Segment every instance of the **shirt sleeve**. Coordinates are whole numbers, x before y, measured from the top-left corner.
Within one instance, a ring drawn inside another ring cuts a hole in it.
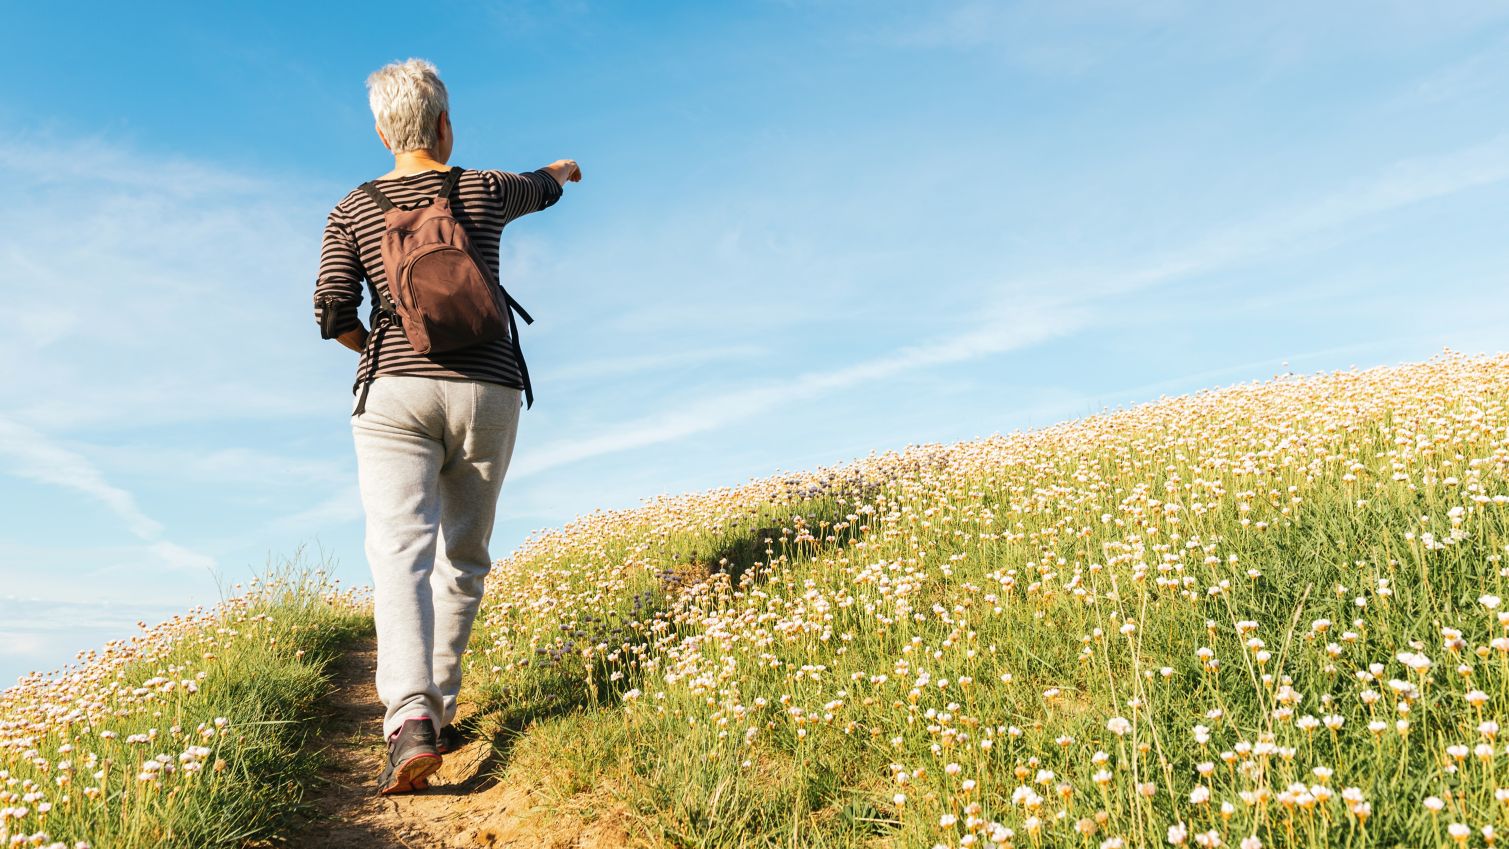
[[[356,242],[343,217],[333,210],[327,219],[322,241],[321,256],[314,294],[315,316],[323,339],[332,339],[362,326],[357,312],[363,298],[362,283],[365,275]]]
[[[519,173],[496,170],[482,171],[488,183],[488,189],[503,208],[505,216],[509,220],[548,208],[558,201],[563,193],[562,187],[548,172],[541,170]]]

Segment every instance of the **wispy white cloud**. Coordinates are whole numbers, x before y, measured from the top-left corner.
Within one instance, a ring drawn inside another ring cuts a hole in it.
[[[0,286],[17,321],[17,342],[0,362],[0,473],[77,493],[105,507],[140,544],[140,555],[171,572],[213,569],[216,559],[172,538],[160,517],[147,514],[124,475],[107,473],[101,464],[124,459],[117,470],[130,472],[130,444],[120,445],[121,432],[200,421],[318,415],[323,409],[309,380],[275,380],[273,374],[297,375],[293,322],[268,320],[279,309],[280,289],[290,301],[309,285],[318,232],[292,223],[301,214],[319,220],[308,189],[174,155],[149,157],[104,137],[63,139],[15,132],[0,134],[0,178],[27,203],[0,208],[0,224],[9,236],[0,243]],[[256,461],[255,457],[211,451],[194,463],[134,470],[157,481],[194,468],[209,475],[215,462]],[[111,439],[91,441],[79,432],[92,427],[109,428]],[[341,415],[342,400],[328,403],[331,416]],[[315,339],[311,315],[304,336]]]
[[[213,558],[160,537],[165,529],[162,523],[144,513],[132,492],[110,482],[89,458],[36,430],[0,413],[0,472],[79,493],[101,504],[121,521],[132,535],[147,543],[146,548],[160,563],[174,569],[213,569],[217,563]]]
[[[684,349],[677,351],[608,357],[567,363],[553,368],[537,376],[541,385],[577,381],[593,381],[663,370],[684,368],[733,359],[745,359],[761,355],[766,349],[749,345],[702,345],[688,344]]]
[[[966,361],[1032,345],[1070,332],[1080,325],[1082,318],[1069,304],[1049,307],[1018,303],[1003,311],[999,305],[987,310],[993,318],[970,331],[846,366],[803,373],[790,380],[717,395],[676,405],[673,410],[614,425],[608,430],[580,439],[561,439],[536,449],[515,461],[509,476],[514,479],[525,478],[555,467],[598,456],[673,441],[738,422],[772,405],[812,398],[917,369]]]
[[[39,431],[0,414],[0,457],[6,461],[6,470],[16,476],[78,492],[102,504],[119,518],[131,533],[144,540],[154,539],[162,530],[162,525],[142,512],[132,493],[108,482],[95,466],[83,456],[57,443]]]
[[[28,671],[57,668],[74,660],[76,651],[83,646],[96,645],[106,640],[127,638],[138,630],[137,622],[157,623],[182,610],[169,605],[125,603],[105,601],[58,600],[12,595],[0,597],[0,660],[0,686],[6,686]]]
[[[0,363],[1,407],[15,420],[55,431],[100,425],[112,427],[341,412],[339,398],[325,405],[309,355],[321,350],[310,304],[322,217],[340,193],[336,188],[235,171],[180,157],[147,155],[103,138],[67,139],[0,133],[0,178],[27,203],[0,207],[0,224],[9,236],[0,243],[0,279],[11,314],[19,316],[19,343]],[[319,363],[349,373],[352,364],[332,355]]]
[[[1077,298],[1109,298],[1227,268],[1260,256],[1268,257],[1312,250],[1316,239],[1345,238],[1347,226],[1417,204],[1509,180],[1509,133],[1447,153],[1399,160],[1375,175],[1346,182],[1342,187],[1297,204],[1219,230],[1189,244],[1139,261],[1110,264],[1100,269],[1069,271],[1044,286],[1053,290],[1068,289]]]
[[[1122,262],[1107,270],[1068,270],[1051,279],[1011,281],[1006,291],[1037,291],[1036,303],[997,299],[981,304],[976,313],[978,325],[963,333],[846,366],[804,373],[789,381],[695,399],[669,411],[624,422],[579,438],[559,438],[520,457],[510,475],[517,479],[590,458],[671,442],[732,424],[769,405],[810,398],[914,370],[965,362],[1038,344],[1104,321],[1118,297],[1224,269],[1272,252],[1301,249],[1303,239],[1328,234],[1366,218],[1509,179],[1509,134],[1445,154],[1401,160],[1385,171],[1293,207],[1219,231],[1183,247],[1137,262]]]
[[[364,515],[358,487],[353,483],[339,488],[334,493],[301,510],[274,518],[265,524],[266,530],[286,532],[303,532],[362,519]]]
[[[211,572],[217,567],[217,561],[212,557],[189,549],[167,540],[159,540],[150,544],[149,548],[160,560],[164,564],[174,569],[207,571]]]
[[[1500,36],[1485,48],[1470,52],[1422,77],[1385,102],[1384,107],[1396,110],[1408,110],[1474,96],[1486,96],[1493,99],[1502,91],[1504,70],[1509,62],[1509,40]]]
[[[41,185],[69,190],[82,181],[101,187],[119,188],[178,198],[253,195],[264,193],[267,181],[168,152],[153,155],[150,168],[143,167],[143,159],[138,153],[107,137],[74,136],[66,138],[10,133],[0,137],[0,171],[24,172]]]
[[[121,444],[99,442],[87,444],[87,451],[99,466],[111,473],[157,477],[171,475],[173,479],[187,485],[212,485],[223,489],[232,486],[256,487],[275,482],[281,487],[303,489],[344,484],[350,480],[354,468],[347,455],[342,454],[339,458],[297,455],[245,445],[212,445],[201,448],[191,448],[174,445],[145,443]]]

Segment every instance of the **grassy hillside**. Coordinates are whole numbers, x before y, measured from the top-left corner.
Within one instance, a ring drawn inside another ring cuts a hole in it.
[[[300,783],[312,773],[317,747],[309,746],[307,718],[326,687],[325,668],[341,645],[370,628],[370,607],[363,594],[342,591],[319,572],[289,569],[256,580],[241,594],[210,610],[195,610],[81,657],[78,663],[52,675],[35,674],[0,694],[0,845],[74,849],[241,846],[251,838],[276,834],[301,798]]]
[[[675,846],[1379,846],[1490,845],[1509,811],[1509,757],[1498,727],[1509,720],[1509,516],[1509,358],[1447,357],[1423,365],[1277,380],[1168,400],[1037,431],[948,446],[929,446],[591,516],[536,538],[494,572],[469,655],[475,693],[519,733],[502,744],[507,780],[535,785],[561,813],[589,819],[607,807],[626,809],[638,839]]]
[[[545,800],[555,821],[611,817],[643,845],[697,847],[1493,846],[1509,814],[1509,629],[1509,357],[1446,357],[1421,365],[1276,380],[1172,399],[1041,430],[950,446],[929,446],[590,516],[536,537],[494,571],[470,648],[467,697],[493,726],[502,781]],[[370,627],[370,602],[313,572],[266,577],[213,610],[197,610],[0,693],[0,845],[99,848],[241,846],[284,832],[321,749],[309,726],[335,654]]]

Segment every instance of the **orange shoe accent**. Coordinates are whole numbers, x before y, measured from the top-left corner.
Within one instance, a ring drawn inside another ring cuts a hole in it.
[[[442,756],[423,753],[415,756],[404,762],[395,772],[392,782],[386,787],[379,789],[379,795],[389,795],[412,792],[429,787],[427,777],[437,771],[442,763]]]

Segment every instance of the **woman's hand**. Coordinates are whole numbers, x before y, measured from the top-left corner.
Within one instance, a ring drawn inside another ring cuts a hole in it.
[[[356,329],[343,333],[336,337],[339,342],[346,347],[359,353],[364,349],[367,340],[368,332],[364,326],[361,326]]]
[[[581,170],[575,160],[563,159],[552,163],[543,169],[550,173],[562,187],[567,182],[580,182],[582,178]]]

